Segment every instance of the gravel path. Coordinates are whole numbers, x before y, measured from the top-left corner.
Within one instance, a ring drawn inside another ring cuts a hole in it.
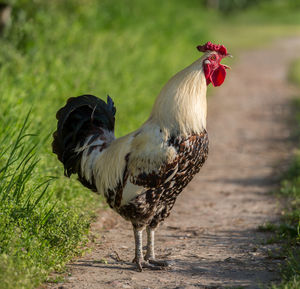
[[[238,57],[223,86],[214,90],[214,95],[208,101],[208,129],[210,140],[210,152],[208,160],[199,174],[180,196],[169,218],[158,230],[156,236],[156,248],[158,257],[174,260],[176,264],[169,270],[136,272],[130,262],[134,254],[134,243],[131,226],[110,210],[101,212],[98,221],[93,225],[92,234],[96,235],[91,253],[69,265],[71,276],[66,277],[66,283],[49,285],[49,288],[102,289],[109,288],[229,288],[257,288],[278,280],[278,259],[269,257],[268,252],[272,251],[276,255],[276,245],[265,245],[268,235],[257,230],[258,226],[267,221],[276,221],[279,217],[279,207],[275,198],[268,193],[276,188],[281,169],[286,165],[286,160],[291,152],[290,131],[287,121],[290,111],[289,102],[295,92],[287,82],[287,71],[291,61],[300,56],[300,38],[275,42],[268,48],[245,52]]]

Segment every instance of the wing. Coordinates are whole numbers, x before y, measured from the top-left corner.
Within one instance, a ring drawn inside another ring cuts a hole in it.
[[[128,177],[131,183],[135,185],[142,186],[146,188],[156,187],[172,178],[176,173],[178,169],[178,152],[174,146],[167,140],[165,140],[163,135],[159,128],[160,127],[151,127],[135,135],[131,145],[131,151],[128,157],[128,163],[127,167],[128,173]]]
[[[114,201],[114,207],[117,208],[121,206],[126,204],[136,197],[144,193],[150,189],[157,188],[162,184],[167,182],[172,179],[178,170],[178,158],[176,157],[170,161],[165,155],[165,162],[160,163],[158,160],[162,158],[162,151],[151,152],[150,156],[148,152],[143,158],[136,158],[136,153],[128,154],[127,159],[127,163],[126,167],[124,171],[123,180],[123,186],[120,186],[116,193]],[[172,150],[174,148],[167,148],[166,151]],[[153,159],[155,161],[153,164]]]
[[[152,125],[152,126],[144,126],[139,130],[131,134],[112,142],[109,146],[94,163],[94,170],[97,188],[99,193],[103,193],[111,207],[117,208],[125,204],[137,196],[144,193],[148,188],[156,188],[166,181],[171,180],[178,170],[178,153],[174,146],[165,140],[160,128]]]
[[[177,158],[171,162],[167,162],[163,164],[155,170],[149,171],[142,171],[141,169],[141,172],[135,175],[131,173],[129,176],[129,179],[131,183],[136,185],[145,187],[146,188],[150,188],[157,187],[163,183],[167,182],[172,179],[177,172],[178,170],[178,160]]]

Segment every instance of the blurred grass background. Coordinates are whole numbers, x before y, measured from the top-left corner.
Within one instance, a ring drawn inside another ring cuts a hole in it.
[[[65,262],[80,252],[96,209],[102,205],[101,199],[84,188],[74,180],[64,179],[62,166],[51,152],[51,137],[56,125],[55,113],[65,102],[68,97],[89,93],[105,98],[108,93],[114,100],[117,108],[116,131],[118,137],[138,127],[146,120],[154,100],[163,84],[175,73],[189,64],[200,56],[195,47],[209,40],[223,44],[234,54],[242,49],[268,45],[274,38],[300,34],[300,0],[222,0],[151,1],[125,0],[57,0],[47,1],[12,0],[7,2],[11,11],[11,17],[5,20],[1,28],[0,47],[0,142],[1,146],[0,175],[0,288],[34,288],[47,278],[49,272],[63,270]]]

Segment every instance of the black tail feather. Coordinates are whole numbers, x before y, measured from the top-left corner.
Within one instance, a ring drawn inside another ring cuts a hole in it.
[[[102,100],[92,95],[81,95],[83,96],[73,97],[68,99],[66,105],[57,112],[56,117],[58,119],[57,130],[53,135],[54,139],[52,145],[53,153],[57,154],[58,158],[64,165],[65,175],[69,177],[72,174],[77,173],[80,181],[86,186],[92,189],[96,189],[90,184],[81,176],[80,167],[80,162],[82,153],[75,152],[77,145],[82,146],[86,140],[87,137],[93,135],[94,140],[103,133],[103,129],[111,131],[114,131],[114,126],[116,109],[112,100],[108,95],[107,98],[107,104]]]

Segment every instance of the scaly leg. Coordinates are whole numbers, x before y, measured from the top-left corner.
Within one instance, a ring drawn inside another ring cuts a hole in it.
[[[166,261],[162,260],[156,260],[155,257],[154,244],[154,240],[155,230],[152,228],[148,226],[146,230],[147,230],[147,251],[145,256],[145,260],[149,262],[149,263],[153,265],[162,267],[166,267],[171,265],[171,262]]]
[[[144,260],[143,254],[142,241],[142,237],[143,229],[137,229],[134,227],[133,227],[135,242],[135,257],[133,261],[137,266],[137,268],[140,272],[143,271],[143,268],[147,268],[156,270],[160,268],[150,264]]]
[[[150,259],[154,260],[155,259],[154,242],[154,238],[155,232],[153,228],[152,230],[149,226],[146,228],[147,234],[147,251],[145,256],[145,260],[149,260]]]
[[[143,229],[139,230],[135,228],[133,228],[134,232],[135,244],[135,257],[133,261],[134,262],[136,263],[139,271],[142,271],[142,263],[144,262],[142,246],[142,237]]]

